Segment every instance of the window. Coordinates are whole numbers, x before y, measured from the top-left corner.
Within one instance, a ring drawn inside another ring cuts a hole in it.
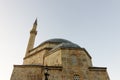
[[[73,80],[80,80],[80,79],[79,75],[74,75]]]
[[[72,65],[75,65],[73,66],[77,65],[78,61],[77,63],[77,59],[76,55],[71,55],[71,61]]]

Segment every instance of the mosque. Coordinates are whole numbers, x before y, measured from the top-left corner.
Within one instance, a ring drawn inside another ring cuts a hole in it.
[[[86,49],[81,47],[73,42],[70,41],[65,39],[57,38],[47,40],[42,43],[36,47],[34,47],[35,38],[37,34],[37,30],[36,32],[37,26],[37,18],[34,23],[31,32],[30,30],[30,35],[26,51],[25,56],[23,59],[24,60],[22,65],[14,65],[13,71],[11,76],[10,80],[110,80],[107,72],[107,68],[105,67],[97,67],[93,66],[92,62],[92,58]]]

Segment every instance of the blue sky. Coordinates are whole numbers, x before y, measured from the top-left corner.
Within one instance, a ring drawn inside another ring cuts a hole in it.
[[[120,1],[118,0],[8,0],[0,0],[0,53],[0,76],[1,74],[0,80],[9,80],[12,73],[14,63],[15,64],[22,64],[24,55],[25,55],[25,51],[29,37],[29,32],[36,18],[38,19],[38,33],[36,37],[36,39],[35,46],[39,45],[42,42],[48,39],[55,38],[62,38],[67,39],[81,46],[82,47],[86,48],[86,49],[92,57],[93,64],[94,66],[103,67],[107,67],[108,72],[111,79],[112,80],[117,80],[119,79],[120,69],[120,63],[119,65],[120,57],[119,59],[120,53],[120,36],[119,38],[120,30]]]

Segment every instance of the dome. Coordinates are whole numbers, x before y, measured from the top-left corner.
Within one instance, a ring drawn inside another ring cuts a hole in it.
[[[42,43],[43,44],[48,42],[51,43],[60,43],[56,46],[54,47],[49,51],[51,51],[61,48],[82,48],[80,46],[70,41],[64,39],[58,38],[54,38],[56,39],[50,39]]]
[[[50,39],[42,43],[50,42],[51,43],[64,43],[62,42],[67,43],[65,42],[72,43],[69,41],[64,39],[58,38],[53,38],[55,39]]]

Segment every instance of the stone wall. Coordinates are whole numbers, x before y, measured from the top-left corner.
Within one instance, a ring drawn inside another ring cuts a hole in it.
[[[86,52],[80,49],[64,49],[60,50],[62,51],[62,58],[61,56],[62,60],[62,63],[63,67],[74,67],[87,68],[91,66],[92,66],[91,58],[88,56],[86,55],[88,54],[84,53]]]
[[[65,47],[56,49],[52,49],[52,47],[54,47],[58,44],[55,44],[45,43],[35,48],[29,52],[29,56],[28,54],[24,59],[24,61],[23,65],[15,65],[13,71],[12,75],[10,80],[44,80],[44,70],[47,65],[48,69],[49,76],[49,80],[75,80],[76,77],[80,79],[78,80],[109,80],[109,79],[106,68],[98,67],[93,67],[91,59],[91,57],[87,51],[83,48],[67,48]]]
[[[107,72],[106,68],[100,67],[90,67],[89,70],[89,79],[92,80],[110,80]]]
[[[87,55],[89,54],[85,52],[87,51],[84,51],[84,49],[62,49],[61,51],[62,55],[61,59],[62,58],[63,73],[65,76],[65,80],[74,80],[74,76],[77,76],[75,75],[79,76],[79,79],[82,80],[88,80],[89,79],[88,76],[88,67],[92,66],[91,57]]]
[[[46,50],[42,50],[42,51],[35,53],[34,54],[29,56],[29,57],[24,59],[24,63],[22,64],[41,64],[42,66],[43,62],[43,58],[44,54],[48,51]]]
[[[58,44],[52,43],[54,44],[46,43],[43,45],[43,44],[30,51],[28,56],[25,57],[24,60],[23,64],[43,64],[44,60],[43,62],[44,54],[48,54],[48,51],[57,45]]]
[[[45,57],[44,65],[47,66],[45,65],[50,66],[60,66],[61,64],[61,50],[59,50],[52,53],[49,53],[49,55]]]
[[[63,76],[65,75],[63,75],[61,70],[52,69],[54,70],[49,70],[48,73],[50,74],[48,78],[50,79],[48,80],[63,80]],[[43,80],[45,80],[44,78]]]
[[[36,65],[15,65],[12,73],[11,78],[10,80],[42,80],[42,74],[41,76],[42,68],[39,68],[42,66]]]

